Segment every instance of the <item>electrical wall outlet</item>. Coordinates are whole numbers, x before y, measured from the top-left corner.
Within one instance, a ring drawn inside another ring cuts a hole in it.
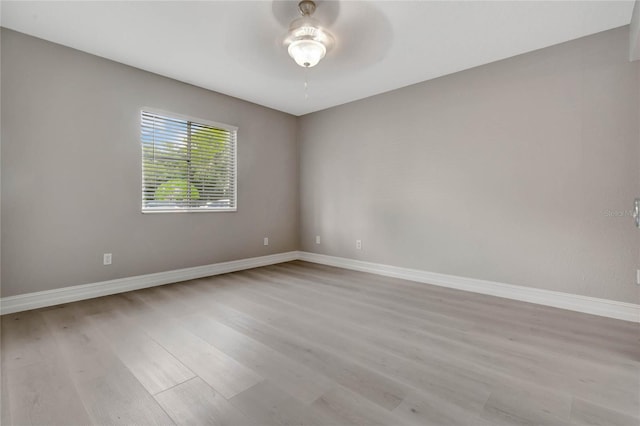
[[[268,237],[264,237],[263,244],[264,246],[268,246],[269,244],[269,239]]]
[[[356,240],[356,249],[361,250],[362,250],[362,240]]]
[[[315,238],[316,245],[317,244],[321,244],[321,238],[318,234]]]
[[[636,284],[640,285],[640,269],[637,269],[636,280]]]
[[[110,253],[104,253],[103,256],[103,265],[111,265],[112,263],[112,254]]]

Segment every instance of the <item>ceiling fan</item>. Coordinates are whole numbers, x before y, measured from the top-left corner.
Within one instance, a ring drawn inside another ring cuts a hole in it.
[[[227,36],[225,42],[225,50],[236,62],[253,72],[279,80],[289,80],[300,76],[302,70],[312,71],[316,82],[338,78],[346,72],[363,69],[381,60],[393,40],[390,22],[373,1],[356,1],[312,0],[316,7],[312,14],[309,9],[314,9],[311,4],[297,0],[272,0],[256,2],[233,2],[247,9],[247,13],[235,15],[234,19],[223,22]],[[304,26],[297,25],[306,22],[305,11],[309,12],[309,18],[315,22],[322,31],[324,44],[324,54],[321,46],[312,46],[320,53],[310,59],[293,60],[288,51],[306,50],[301,47],[314,45],[314,36],[309,36],[300,38],[292,37],[292,31]],[[302,39],[302,43],[293,43]],[[309,62],[309,66],[305,66],[305,62]]]

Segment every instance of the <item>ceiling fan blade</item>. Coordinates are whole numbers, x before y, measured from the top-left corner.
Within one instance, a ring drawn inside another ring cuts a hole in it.
[[[286,79],[289,74],[296,71],[297,65],[291,60],[283,43],[286,33],[286,28],[281,26],[277,20],[269,14],[270,5],[266,2],[247,2],[247,13],[236,15],[232,21],[225,22],[228,29],[224,32],[229,35],[224,42],[224,48],[227,54],[238,64],[254,73],[265,74],[278,79]],[[269,18],[256,20],[256,8],[262,8],[260,14]],[[237,31],[240,27],[243,31]]]
[[[327,56],[331,55],[331,59],[326,60],[327,64],[331,63],[331,66],[341,70],[360,69],[380,61],[384,58],[393,41],[393,32],[391,24],[388,19],[375,5],[370,3],[353,1],[344,4],[341,10],[341,14],[333,26],[329,29],[335,37],[335,45],[332,50]]]

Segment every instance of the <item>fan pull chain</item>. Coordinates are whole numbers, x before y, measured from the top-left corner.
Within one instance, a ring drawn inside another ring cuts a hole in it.
[[[309,99],[308,90],[308,68],[305,67],[304,72],[304,96],[305,100],[307,100]]]

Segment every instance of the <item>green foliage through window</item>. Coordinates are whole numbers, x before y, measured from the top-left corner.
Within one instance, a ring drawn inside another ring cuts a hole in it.
[[[225,125],[214,125],[194,122],[187,119],[172,117],[151,112],[143,111],[141,119],[141,135],[143,163],[143,211],[178,211],[235,210],[236,188],[236,129]]]

